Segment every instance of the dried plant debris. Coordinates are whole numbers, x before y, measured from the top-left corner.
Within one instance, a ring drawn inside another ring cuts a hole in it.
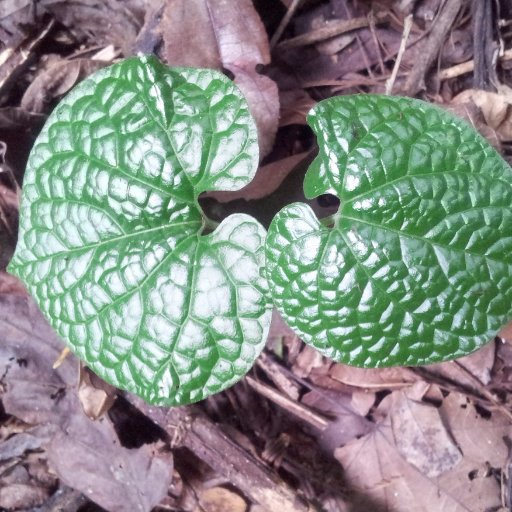
[[[178,65],[203,67],[226,70],[234,75],[234,80],[246,97],[258,127],[261,156],[268,154],[272,147],[278,124],[279,112],[279,100],[277,86],[271,79],[256,71],[256,67],[270,62],[268,36],[251,0],[239,0],[235,3],[222,0],[167,0],[160,23],[164,44],[163,58],[171,65]],[[192,39],[189,34],[196,34]],[[196,27],[202,27],[199,32]]]
[[[463,394],[453,392],[446,397],[439,408],[429,405],[410,397],[407,392],[396,392],[381,403],[380,408],[389,408],[389,412],[371,433],[336,450],[335,455],[342,465],[347,482],[351,486],[353,511],[374,510],[417,511],[444,510],[463,511],[498,510],[501,505],[500,475],[507,458],[507,451],[504,438],[510,435],[510,422],[496,413],[491,413],[488,419],[484,418],[475,407]]]
[[[104,416],[95,422],[87,417],[81,407],[76,390],[78,375],[78,361],[72,356],[68,356],[56,370],[51,368],[64,346],[51,330],[31,300],[27,298],[1,295],[0,301],[0,398],[6,413],[34,427],[23,432],[16,433],[0,444],[0,464],[25,465],[24,457],[33,450],[39,450],[39,456],[60,481],[84,494],[93,501],[109,511],[149,511],[165,497],[172,477],[172,458],[156,445],[146,444],[134,450],[122,446],[110,421]],[[22,495],[30,507],[36,506],[36,498],[46,499],[54,486],[43,497],[38,490]],[[17,487],[0,496],[14,504],[21,489]],[[0,472],[0,489],[12,480],[12,470]]]
[[[19,281],[3,271],[12,254],[17,231],[18,195],[30,149],[45,120],[58,100],[90,73],[115,60],[138,52],[155,54],[171,65],[202,66],[218,69],[233,77],[246,96],[258,123],[262,164],[254,181],[238,192],[209,194],[200,200],[205,209],[218,221],[233,211],[262,212],[266,223],[283,204],[303,199],[302,178],[316,149],[304,117],[317,101],[338,94],[383,92],[401,43],[405,48],[391,92],[405,91],[443,106],[466,119],[506,156],[512,156],[512,9],[508,1],[468,2],[457,0],[389,0],[373,2],[350,0],[151,0],[5,0],[0,3],[0,377],[0,510],[77,510],[94,502],[108,511],[152,510],[215,511],[322,510],[337,512],[450,510],[456,512],[504,511],[512,508],[512,327],[502,329],[496,342],[461,360],[420,368],[361,369],[333,363],[307,348],[278,315],[274,315],[267,346],[249,378],[227,392],[191,408],[163,409],[137,404],[131,406],[68,353],[41,316]],[[315,211],[327,216],[338,208],[323,197],[312,201]],[[404,43],[404,17],[412,14],[411,31]]]
[[[71,88],[90,74],[107,65],[108,63],[103,61],[88,59],[62,60],[57,58],[57,61],[50,65],[40,73],[36,77],[26,90],[21,101],[21,107],[27,111],[34,113],[47,113],[48,107],[52,102],[59,99],[71,89]]]

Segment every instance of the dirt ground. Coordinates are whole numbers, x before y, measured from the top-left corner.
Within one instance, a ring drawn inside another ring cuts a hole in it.
[[[255,181],[240,192],[208,194],[201,201],[210,218],[221,219],[233,211],[251,212],[265,225],[284,204],[303,199],[302,178],[315,150],[314,137],[304,118],[315,102],[342,93],[384,93],[418,97],[437,104],[466,119],[512,162],[512,2],[503,0],[1,0],[0,13],[0,510],[63,511],[322,511],[451,511],[486,512],[512,510],[512,327],[504,328],[496,339],[469,357],[429,367],[364,370],[333,363],[306,346],[275,313],[267,346],[248,376],[235,386],[195,405],[171,409],[152,407],[103,383],[71,355],[62,354],[63,343],[56,337],[19,281],[4,272],[16,244],[19,195],[29,151],[44,121],[62,96],[87,75],[124,57],[140,53],[154,53],[169,64],[223,69],[245,93],[258,126],[262,159]],[[329,196],[309,202],[322,215],[337,209]]]

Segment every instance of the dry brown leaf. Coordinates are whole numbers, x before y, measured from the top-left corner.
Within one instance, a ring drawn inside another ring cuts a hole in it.
[[[305,345],[303,349],[298,356],[292,368],[293,373],[299,377],[304,378],[308,377],[313,369],[320,367],[324,365],[324,359],[322,355],[315,349],[309,345]]]
[[[503,87],[501,93],[496,93],[482,90],[468,89],[456,96],[452,101],[453,104],[462,104],[470,102],[476,105],[481,111],[484,117],[486,124],[496,132],[501,141],[512,142],[512,94],[510,90]]]
[[[366,434],[372,429],[372,423],[363,416],[353,407],[352,398],[349,394],[322,389],[316,389],[305,394],[302,400],[302,403],[323,413],[332,419],[328,427],[323,430],[319,436],[318,441],[323,448],[331,453],[334,449]]]
[[[23,96],[21,103],[21,107],[26,110],[35,113],[44,113],[52,101],[61,97],[65,94],[78,82],[82,80],[92,73],[109,64],[108,62],[98,60],[84,59],[78,59],[74,60],[60,60],[38,75],[30,85]]]
[[[81,408],[75,389],[78,378],[78,361],[73,355],[68,356],[56,370],[52,369],[52,365],[61,352],[63,345],[30,298],[0,295],[0,398],[6,412],[30,424],[52,425],[55,431],[50,442],[44,442],[52,468],[60,479],[70,486],[81,491],[101,506],[112,511],[149,511],[165,496],[172,476],[172,460],[169,455],[153,453],[151,444],[135,449],[127,449],[121,446],[113,427],[106,419],[95,422],[86,417]]]
[[[79,38],[89,40],[96,45],[106,45],[112,43],[121,48],[125,55],[130,55],[137,35],[142,25],[144,10],[146,6],[144,0],[110,0],[106,2],[102,0],[38,0],[38,13],[46,11],[53,15],[61,24],[68,28],[70,32]]]
[[[261,156],[268,154],[272,147],[277,129],[279,113],[279,102],[277,86],[272,80],[256,71],[256,66],[270,63],[269,44],[265,29],[255,9],[251,0],[237,0],[237,2],[227,2],[223,0],[167,0],[162,21],[162,30],[165,47],[165,58],[170,65],[204,67],[218,69],[226,69],[233,73],[235,81],[245,95],[257,124],[258,130]]]
[[[399,392],[394,395],[395,401],[390,417],[393,436],[397,449],[406,461],[417,469],[428,478],[435,478],[452,469],[460,462],[462,456],[459,450],[444,427],[437,409],[425,403],[411,399],[403,392]]]
[[[335,456],[342,463],[347,481],[353,489],[352,512],[372,510],[399,512],[445,510],[452,512],[477,512],[499,508],[501,504],[499,483],[489,471],[491,467],[497,470],[505,463],[508,454],[503,437],[510,435],[511,426],[506,419],[495,413],[487,420],[480,416],[473,405],[464,395],[453,392],[445,399],[439,409],[410,399],[404,392],[395,392],[393,397],[384,399],[392,404],[388,415],[371,433],[336,450]],[[458,462],[457,449],[461,455]]]
[[[107,383],[98,377],[88,368],[80,364],[79,371],[78,397],[81,405],[87,417],[94,420],[98,419],[110,409],[114,402],[116,394],[116,388]]]
[[[234,512],[245,512],[247,509],[247,505],[243,498],[231,490],[221,487],[216,487],[207,489],[200,493],[199,497],[200,507],[196,508],[194,512],[223,512],[227,511]]]
[[[362,416],[366,416],[369,412],[371,408],[374,404],[376,399],[376,393],[368,390],[356,390],[352,392],[351,405],[357,413]]]
[[[120,445],[112,424],[103,418],[95,422],[85,417],[75,414],[66,424],[65,431],[61,430],[52,440],[48,448],[48,454],[50,466],[65,484],[78,490],[99,505],[111,512],[122,512],[135,511],[148,512],[165,497],[172,477],[172,465],[170,457],[155,457],[148,444],[134,450],[125,448]]]
[[[243,199],[247,201],[260,199],[267,196],[276,191],[288,175],[292,172],[308,158],[309,152],[302,152],[270,163],[259,168],[253,180],[245,187],[237,191],[218,191],[205,193],[203,197],[213,197],[218,201],[222,203],[232,201],[238,199]]]
[[[452,361],[430,365],[427,368],[429,372],[433,372],[444,377],[452,380],[470,388],[474,388],[475,384],[471,376],[466,375],[464,371],[457,367],[457,363],[460,365],[483,384],[486,385],[491,381],[491,372],[494,365],[496,348],[495,344],[491,342],[475,352],[467,356],[457,359],[456,362]]]

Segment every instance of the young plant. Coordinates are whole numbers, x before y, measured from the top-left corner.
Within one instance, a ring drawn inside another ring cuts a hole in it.
[[[248,371],[266,342],[272,302],[304,340],[335,360],[366,367],[427,364],[468,354],[489,340],[510,316],[512,300],[512,231],[511,227],[512,171],[490,145],[463,122],[422,101],[369,95],[333,98],[319,103],[308,118],[319,140],[320,150],[305,179],[305,195],[335,194],[342,203],[330,226],[318,220],[306,204],[287,205],[272,221],[268,234],[252,216],[234,214],[215,227],[198,206],[199,193],[214,190],[235,190],[247,184],[255,174],[258,161],[256,129],[240,91],[217,71],[165,67],[152,57],[130,58],[92,75],[63,100],[49,118],[30,155],[24,183],[18,248],[8,270],[22,279],[57,332],[92,369],[111,384],[130,391],[157,405],[179,405],[199,400],[232,385]]]
[[[466,355],[489,341],[510,317],[512,296],[512,169],[487,142],[464,122],[429,104],[414,99],[367,95],[333,97],[318,104],[309,115],[309,122],[316,134],[321,150],[305,176],[304,190],[308,199],[327,193],[336,195],[341,203],[332,228],[322,225],[307,205],[298,203],[285,207],[275,218],[270,226],[266,244],[266,271],[274,303],[289,324],[307,342],[333,360],[364,367],[429,364]]]
[[[232,385],[249,370],[265,344],[271,313],[266,281],[259,271],[263,268],[265,229],[253,218],[240,214],[228,217],[212,233],[204,234],[211,226],[198,204],[198,194],[208,190],[237,190],[252,180],[258,165],[257,130],[240,91],[223,75],[215,71],[165,67],[153,57],[131,58],[98,72],[77,86],[55,109],[38,138],[30,156],[24,180],[18,247],[8,270],[22,279],[54,329],[92,370],[113,385],[134,392],[151,403],[175,405],[196,401]]]

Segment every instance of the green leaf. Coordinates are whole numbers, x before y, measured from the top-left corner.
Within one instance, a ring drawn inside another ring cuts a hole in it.
[[[257,132],[246,103],[238,89],[219,72],[181,68],[169,69],[152,57],[131,58],[98,72],[75,88],[54,110],[33,148],[24,181],[19,240],[9,271],[23,280],[56,331],[93,370],[111,384],[133,392],[154,404],[177,405],[196,401],[232,385],[250,369],[264,344],[271,316],[266,283],[260,274],[264,258],[265,231],[255,219],[239,213],[228,218],[210,234],[204,235],[202,230],[209,225],[199,206],[198,195],[205,190],[236,190],[251,181],[258,164]]]
[[[331,229],[320,222],[306,204],[294,204],[284,208],[275,218],[270,226],[266,245],[267,275],[274,302],[286,320],[304,339],[332,359],[363,367],[425,364],[455,358],[472,352],[490,340],[512,313],[512,170],[486,141],[463,122],[436,107],[417,100],[368,95],[334,97],[317,105],[310,114],[309,121],[318,138],[320,150],[305,179],[305,193],[310,198],[323,193],[334,194],[342,201]]]

